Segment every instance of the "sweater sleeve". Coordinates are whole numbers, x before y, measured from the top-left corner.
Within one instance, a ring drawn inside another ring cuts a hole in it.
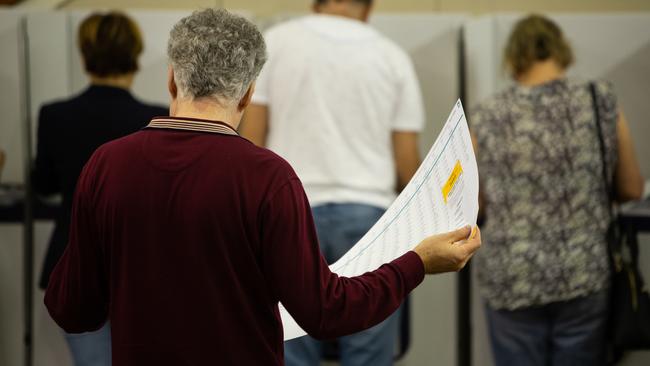
[[[107,279],[97,226],[93,215],[91,187],[93,158],[91,158],[79,177],[75,193],[72,211],[69,242],[63,255],[52,272],[45,296],[45,304],[51,316],[59,326],[69,333],[80,333],[99,329],[106,321],[108,317],[108,290]]]
[[[263,260],[264,271],[273,292],[303,329],[312,336],[319,339],[333,338],[361,331],[379,323],[395,311],[410,292],[424,279],[424,269],[421,260],[414,252],[409,252],[371,272],[355,277],[341,277],[331,272],[320,252],[310,207],[299,180],[294,178],[278,190],[267,203],[262,214],[262,237],[264,249]]]

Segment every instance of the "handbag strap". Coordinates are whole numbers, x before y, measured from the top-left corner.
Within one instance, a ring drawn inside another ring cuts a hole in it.
[[[602,164],[602,173],[606,196],[608,199],[608,206],[611,220],[615,219],[614,218],[613,206],[614,198],[613,189],[609,183],[608,172],[607,174],[608,168],[606,153],[606,149],[602,129],[599,107],[597,101],[597,93],[595,83],[591,82],[589,85],[591,96],[596,128],[598,137]]]
[[[620,268],[621,255],[622,249],[620,240],[615,240],[619,237],[616,216],[613,209],[614,199],[614,191],[610,182],[608,172],[608,168],[606,150],[603,134],[599,106],[597,100],[597,94],[595,82],[590,82],[589,87],[591,95],[593,111],[595,119],[595,124],[599,143],[602,166],[602,176],[610,220],[612,226],[611,229],[616,231],[613,233],[608,232],[608,235],[613,235],[614,237],[608,239],[609,250],[611,258],[616,268]]]
[[[595,83],[591,82],[589,86],[591,94],[596,128],[598,136],[602,163],[602,171],[605,193],[608,199],[607,204],[610,216],[610,219],[614,225],[618,224],[613,208],[614,198],[614,193],[613,184],[610,185],[610,181],[608,177],[608,166],[606,156],[606,149],[603,135],[599,108],[597,101],[597,93]],[[629,237],[628,233],[625,234],[628,235],[628,240],[625,241],[630,249],[630,255],[633,266],[637,269],[638,263],[638,245],[636,242],[636,238]],[[616,256],[620,256],[622,249],[622,241],[618,241],[609,244],[615,246],[609,250]],[[617,262],[618,258],[612,258]]]

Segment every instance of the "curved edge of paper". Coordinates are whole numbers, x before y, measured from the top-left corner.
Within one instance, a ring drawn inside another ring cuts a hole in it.
[[[297,323],[282,304],[280,304],[279,309],[283,328],[284,336],[284,341],[286,341],[297,338],[301,337],[307,334]]]

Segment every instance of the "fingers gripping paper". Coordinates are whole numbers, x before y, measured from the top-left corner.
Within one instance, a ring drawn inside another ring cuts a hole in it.
[[[462,104],[458,100],[438,137],[410,182],[375,225],[342,257],[329,268],[340,276],[356,276],[376,269],[383,264],[392,261],[415,247],[423,239],[428,236],[453,230],[468,225],[475,225],[478,212],[478,171],[469,131]],[[285,340],[296,338],[306,334],[294,320],[284,307],[280,305]]]

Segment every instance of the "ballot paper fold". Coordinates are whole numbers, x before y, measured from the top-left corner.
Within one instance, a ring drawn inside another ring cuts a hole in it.
[[[331,271],[341,276],[356,276],[375,269],[399,257],[415,247],[424,238],[431,235],[450,231],[468,225],[475,225],[478,212],[478,170],[467,123],[461,101],[458,99],[439,135],[410,182],[374,226],[343,256],[330,266]],[[280,311],[284,332],[284,341],[289,340],[306,334],[281,304]]]

